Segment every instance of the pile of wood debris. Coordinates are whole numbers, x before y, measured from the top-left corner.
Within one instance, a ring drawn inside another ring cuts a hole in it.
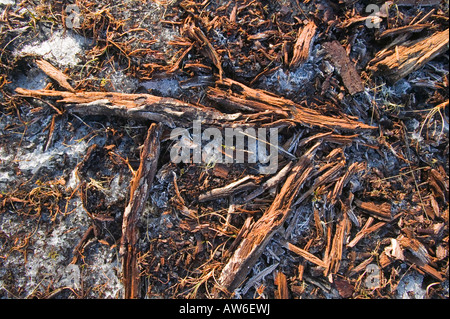
[[[82,22],[76,31],[95,38],[96,66],[90,72],[100,72],[107,58],[122,66],[128,75],[140,79],[184,77],[179,82],[183,92],[179,97],[160,96],[152,92],[125,93],[107,89],[71,70],[61,70],[53,63],[37,58],[32,60],[53,82],[44,89],[34,90],[17,87],[11,92],[5,84],[16,65],[6,65],[8,54],[2,54],[2,96],[7,102],[2,112],[14,117],[21,103],[42,103],[53,115],[52,124],[47,128],[51,140],[56,120],[81,119],[87,123],[111,117],[143,124],[139,161],[131,163],[127,157],[117,160],[129,166],[131,179],[116,240],[106,244],[119,248],[125,297],[204,298],[218,297],[289,298],[392,298],[402,277],[410,271],[423,274],[428,298],[448,298],[448,173],[448,108],[448,8],[439,1],[404,0],[382,3],[376,15],[366,17],[367,1],[280,1],[239,0],[235,1],[155,1],[165,9],[160,21],[162,28],[175,28],[180,35],[169,43],[176,51],[163,53],[151,48],[156,42],[131,41],[146,33],[136,20],[126,28],[119,11],[109,8],[99,9],[87,1],[79,1]],[[277,128],[279,137],[278,170],[272,175],[259,174],[257,164],[230,163],[177,164],[170,161],[170,131],[175,128],[190,128],[196,119],[206,128]],[[103,223],[117,223],[117,217],[89,197],[89,180],[81,178],[79,188],[62,195],[67,198],[79,195],[93,223],[73,250],[72,263],[82,263],[84,247],[91,237],[101,241]],[[314,68],[314,79],[286,94],[271,89],[270,81],[279,71],[288,74],[308,64]],[[82,172],[83,165],[100,166],[102,161],[113,154],[114,145],[98,146],[94,144],[77,168]],[[12,29],[23,17],[6,6],[2,15]],[[3,214],[22,199],[4,192],[1,196]],[[163,186],[167,191],[167,202],[159,209],[148,209]],[[411,129],[411,118],[419,122],[420,130]],[[114,129],[119,136],[125,129],[118,124]],[[59,4],[52,4],[55,12],[64,12]],[[378,28],[368,27],[368,22],[379,24]],[[408,87],[403,93],[399,83]],[[65,15],[53,14],[60,20]]]

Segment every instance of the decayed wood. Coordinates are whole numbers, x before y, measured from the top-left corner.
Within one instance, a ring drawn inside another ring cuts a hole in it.
[[[384,221],[388,221],[388,222],[392,220],[391,210],[391,206],[390,204],[385,202],[385,203],[378,204],[373,202],[364,202],[360,200],[356,199],[355,198],[354,202],[358,208],[362,209],[363,211],[376,218]]]
[[[420,32],[426,28],[428,28],[432,26],[432,24],[415,24],[413,25],[409,25],[392,29],[385,30],[385,31],[380,34],[378,38],[382,39],[386,37],[393,36],[406,33],[413,33]]]
[[[269,179],[251,193],[245,197],[244,202],[249,202],[253,199],[260,195],[265,191],[274,187],[280,183],[281,181],[287,174],[289,172],[293,162],[289,162],[286,166],[281,169],[278,173]]]
[[[356,162],[351,164],[345,174],[339,179],[337,183],[336,183],[331,196],[331,204],[333,205],[338,201],[343,189],[350,179],[354,174],[361,171],[366,167],[366,163],[363,162],[361,163]]]
[[[332,63],[341,77],[344,84],[348,91],[352,95],[364,91],[364,86],[360,76],[357,71],[354,65],[350,60],[346,52],[346,51],[338,41],[333,41],[322,44],[327,53],[327,55],[330,59]]]
[[[409,74],[419,69],[431,60],[448,50],[449,36],[449,28],[441,32],[435,32],[432,36],[412,41],[407,41],[399,45],[385,49],[377,53],[375,57],[369,63],[368,69],[374,73],[381,74],[391,81],[395,82],[403,78]]]
[[[44,60],[36,60],[36,63],[39,68],[51,78],[58,82],[59,85],[64,88],[70,91],[71,92],[76,92],[68,82],[67,80],[70,79],[70,78],[48,62]]]
[[[140,165],[131,183],[130,192],[130,200],[124,212],[122,227],[122,235],[119,253],[122,257],[123,276],[125,291],[125,298],[139,298],[139,272],[137,264],[137,256],[138,250],[137,245],[139,234],[137,223],[140,215],[143,212],[156,171],[160,150],[160,137],[162,130],[160,124],[153,123],[149,128],[147,134],[140,157]]]
[[[44,90],[29,90],[17,87],[16,92],[25,96],[38,97],[46,97],[59,98],[58,102],[64,104],[66,108],[71,112],[82,115],[101,115],[118,116],[129,118],[144,120],[150,120],[163,123],[172,128],[177,127],[181,127],[192,126],[193,120],[203,120],[205,124],[223,124],[223,121],[234,121],[240,117],[241,113],[231,114],[225,114],[211,108],[186,103],[176,99],[170,98],[160,97],[148,94],[129,94],[113,92],[79,92],[75,93],[62,91]]]
[[[257,112],[270,111],[285,117],[289,116],[286,109],[282,109],[273,106],[267,103],[260,102],[243,98],[222,90],[218,88],[209,87],[207,93],[209,99],[218,103],[230,111]]]
[[[243,104],[243,107],[249,107],[253,101],[266,105],[266,110],[275,107],[282,111],[289,113],[289,119],[301,124],[314,127],[325,128],[335,131],[336,130],[350,131],[369,130],[377,129],[377,128],[355,120],[347,116],[337,117],[326,116],[319,113],[318,111],[304,107],[288,99],[277,96],[267,91],[251,88],[237,81],[226,78],[217,82],[217,87],[227,87],[229,91],[224,93],[223,96],[232,95],[240,97],[239,101],[235,100],[234,102]],[[227,102],[223,102],[217,98],[216,102],[228,106]],[[214,100],[214,96],[210,95],[207,97]]]
[[[280,271],[278,271],[275,277],[274,283],[278,286],[278,288],[275,294],[275,298],[278,299],[288,299],[289,297],[289,290],[288,288],[286,275],[285,275]]]
[[[196,26],[191,24],[186,27],[184,31],[188,37],[192,40],[196,42],[196,43],[200,48],[203,53],[211,60],[218,70],[220,79],[222,79],[223,75],[223,71],[219,55],[217,53],[214,48],[200,28]]]
[[[306,61],[308,57],[310,52],[310,48],[314,38],[317,28],[316,24],[311,20],[303,29],[299,30],[298,36],[296,42],[294,46],[293,56],[291,61],[289,65],[290,68],[294,68],[297,67]]]
[[[295,203],[295,205],[299,205],[319,187],[323,185],[331,182],[337,179],[342,170],[345,165],[345,161],[343,160],[336,163],[331,163],[327,164],[322,167],[312,176],[315,180],[313,185],[299,197]]]
[[[327,268],[327,263],[307,251],[296,246],[290,243],[287,243],[286,248],[298,255],[302,257],[306,260],[318,266],[323,268]]]
[[[248,232],[242,239],[240,244],[228,262],[223,269],[219,279],[220,288],[224,289],[231,292],[241,284],[245,279],[251,268],[262,253],[265,247],[274,234],[284,222],[289,215],[293,201],[298,193],[302,185],[308,178],[313,168],[311,164],[312,158],[320,143],[316,143],[309,151],[304,154],[292,169],[283,186],[279,193],[263,216],[251,226]]]
[[[239,193],[252,188],[256,187],[256,184],[252,181],[248,181],[255,177],[250,176],[246,176],[239,180],[220,188],[213,189],[199,196],[199,202],[214,200],[220,198],[225,197]]]
[[[336,224],[336,228],[334,237],[330,252],[326,257],[325,255],[325,260],[328,266],[325,272],[325,277],[329,273],[334,274],[338,272],[342,256],[344,244],[344,240],[349,229],[350,223],[348,219],[347,214],[343,214],[341,220]]]

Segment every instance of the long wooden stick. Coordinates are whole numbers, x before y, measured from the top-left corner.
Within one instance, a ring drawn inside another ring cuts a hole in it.
[[[148,94],[128,94],[116,92],[79,92],[75,93],[63,91],[43,90],[29,90],[17,87],[16,92],[24,96],[37,97],[45,97],[58,98],[57,102],[64,104],[68,111],[81,115],[106,115],[160,122],[172,128],[191,126],[194,120],[203,120],[205,124],[223,124],[223,121],[234,121],[240,117],[241,113],[230,114],[226,114],[212,108],[187,103],[176,99],[156,96]]]
[[[140,158],[140,165],[131,183],[130,199],[123,216],[121,245],[119,252],[123,260],[123,272],[125,292],[125,298],[139,298],[139,274],[137,262],[137,243],[139,236],[139,232],[137,226],[138,219],[144,209],[156,171],[160,150],[160,136],[162,131],[160,124],[152,124],[148,130],[146,139],[144,143]]]

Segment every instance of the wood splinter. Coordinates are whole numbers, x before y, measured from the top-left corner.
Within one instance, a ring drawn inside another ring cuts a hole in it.
[[[161,125],[153,123],[148,130],[146,139],[143,146],[140,157],[140,165],[131,183],[130,196],[129,202],[125,209],[123,218],[122,229],[122,235],[119,253],[122,258],[123,276],[125,291],[125,298],[130,299],[139,298],[140,280],[139,272],[137,262],[138,249],[137,245],[139,234],[137,223],[142,212],[143,212],[156,171],[160,150],[160,137],[162,133]]]

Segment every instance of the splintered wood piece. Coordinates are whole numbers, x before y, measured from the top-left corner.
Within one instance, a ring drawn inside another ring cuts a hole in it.
[[[348,91],[352,95],[364,91],[364,86],[360,76],[357,71],[354,65],[350,60],[343,46],[339,42],[335,40],[330,42],[324,43],[323,46],[327,53],[327,55],[330,59],[333,65],[336,67],[337,71],[341,77],[344,84]]]
[[[343,250],[344,244],[344,240],[351,224],[348,219],[347,214],[343,214],[343,218],[336,224],[336,228],[331,249],[328,256],[325,256],[325,260],[327,261],[328,267],[325,271],[325,277],[329,273],[336,274],[339,270],[340,264],[342,257]]]
[[[139,217],[143,211],[148,198],[150,189],[155,175],[160,151],[160,137],[162,130],[161,124],[152,123],[148,130],[147,136],[142,149],[140,157],[140,165],[131,183],[130,192],[130,200],[124,211],[122,227],[122,235],[119,252],[122,257],[123,276],[125,292],[125,298],[130,299],[139,297],[139,285],[140,279],[137,261],[137,257],[138,249],[137,245],[139,234],[137,224]]]
[[[362,202],[361,200],[355,199],[354,202],[358,208],[362,209],[363,211],[376,218],[388,222],[392,220],[391,208],[390,204],[385,202],[385,203],[378,204],[373,202]]]
[[[240,244],[228,262],[223,269],[219,279],[219,283],[220,287],[230,292],[234,291],[245,279],[250,270],[262,253],[268,243],[275,233],[285,221],[290,213],[292,203],[305,181],[307,181],[310,174],[313,169],[312,163],[312,159],[320,143],[317,143],[306,153],[299,160],[292,169],[279,193],[274,200],[271,205],[259,220],[252,224],[247,234],[242,239]]]
[[[291,68],[297,67],[303,63],[307,60],[310,53],[310,48],[314,38],[317,28],[317,27],[313,21],[310,21],[306,26],[299,30],[298,35],[293,51],[293,56],[289,66]]]
[[[448,50],[449,36],[449,28],[443,31],[434,33],[432,36],[411,41],[407,41],[399,45],[380,51],[376,55],[369,63],[368,70],[369,70],[377,74],[381,74],[393,83],[403,78],[409,74],[419,69],[436,57]]]
[[[289,114],[289,118],[298,123],[308,126],[323,128],[326,128],[334,131],[338,130],[349,131],[370,130],[377,129],[377,127],[371,126],[355,120],[344,115],[341,117],[334,117],[323,115],[315,110],[307,108],[285,98],[277,96],[267,91],[251,88],[237,81],[226,78],[222,79],[224,80],[216,82],[218,87],[225,86],[236,96],[238,96],[242,99],[254,101],[267,105],[266,110],[275,107],[283,111],[287,111]],[[218,104],[222,104],[225,106],[230,105],[226,102],[216,100]],[[242,102],[244,107],[248,107],[248,102]],[[225,96],[230,95],[229,91],[222,94]],[[215,99],[213,95],[211,99]]]
[[[70,84],[66,81],[70,78],[48,62],[44,60],[36,60],[36,63],[39,68],[51,78],[57,82],[62,87],[66,89],[71,92],[75,92],[75,91]]]
[[[382,39],[386,37],[398,35],[398,34],[411,33],[421,32],[423,29],[428,28],[432,26],[432,24],[416,24],[412,25],[409,25],[391,29],[386,30],[380,34],[378,38]]]
[[[79,92],[75,93],[63,91],[43,90],[29,90],[17,87],[16,92],[23,95],[33,97],[45,97],[60,98],[57,102],[65,104],[66,109],[73,113],[81,115],[95,115],[118,116],[129,118],[144,120],[149,120],[162,123],[172,128],[191,126],[194,120],[203,120],[205,124],[223,124],[223,121],[234,121],[240,117],[241,113],[231,114],[224,114],[212,108],[190,104],[176,99],[156,96],[148,94],[129,94],[114,92]]]
[[[230,111],[257,112],[270,111],[280,115],[284,117],[288,117],[288,113],[284,110],[273,106],[267,103],[260,102],[253,100],[246,99],[224,91],[218,88],[209,87],[207,93],[209,99],[216,102],[225,107]]]
[[[288,299],[289,297],[289,290],[288,288],[286,275],[285,275],[280,271],[278,271],[275,277],[274,283],[278,286],[278,288],[275,294],[275,299]]]
[[[221,63],[220,58],[216,51],[205,35],[200,28],[192,24],[185,28],[185,32],[189,38],[197,43],[201,50],[213,63],[219,71],[219,78],[222,79],[223,75],[223,71]]]
[[[318,266],[323,268],[327,268],[327,264],[324,261],[305,250],[298,247],[290,243],[287,243],[286,248],[298,255],[302,257],[306,260]]]
[[[338,201],[343,189],[350,179],[354,174],[361,171],[366,167],[366,163],[362,162],[363,163],[354,162],[356,163],[352,163],[346,172],[339,180],[335,185],[335,186],[331,195],[331,202],[333,206],[337,201]]]
[[[286,166],[281,169],[277,174],[269,179],[260,186],[254,191],[245,197],[244,202],[249,202],[256,197],[260,195],[265,191],[274,187],[280,183],[284,178],[290,170],[291,166],[292,166],[293,162],[289,162]]]
[[[251,176],[246,176],[239,180],[220,188],[213,189],[205,193],[200,195],[198,199],[200,203],[201,202],[213,200],[220,198],[229,196],[256,187],[256,185],[253,181],[246,182],[254,178]]]
[[[442,282],[442,281],[446,280],[445,279],[441,273],[434,268],[428,264],[422,266],[418,265],[417,267],[424,272],[438,280]]]
[[[323,185],[331,182],[337,179],[342,170],[345,165],[345,161],[342,160],[336,163],[330,163],[330,165],[325,165],[314,175],[318,174],[319,175],[315,180],[314,184],[308,190],[303,193],[301,197],[299,197],[295,203],[295,205],[299,205],[301,203],[309,196],[319,187]]]

